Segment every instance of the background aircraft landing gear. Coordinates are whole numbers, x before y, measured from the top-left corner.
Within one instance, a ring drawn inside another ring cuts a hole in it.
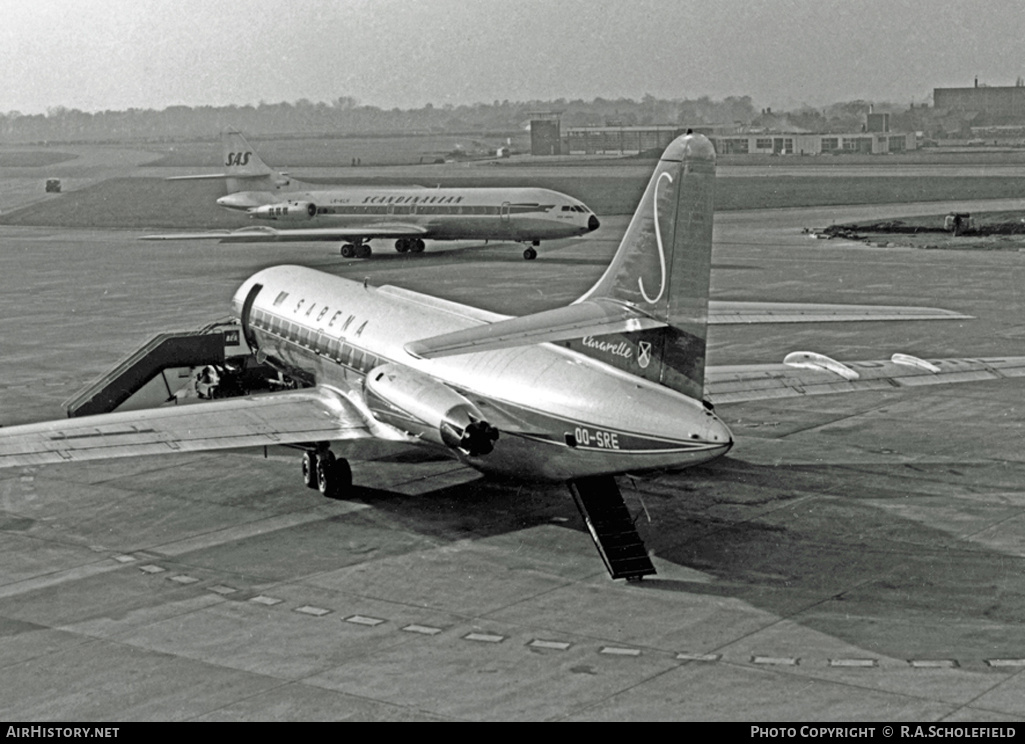
[[[534,260],[537,256],[537,251],[532,247],[525,249],[523,253],[524,260]]]
[[[365,243],[360,242],[358,243],[347,243],[342,245],[340,251],[340,255],[345,258],[369,258],[372,254],[371,246]]]
[[[408,253],[406,252],[418,253],[423,252],[425,248],[425,244],[423,240],[418,238],[403,238],[396,241],[395,246],[396,251],[400,253]]]
[[[323,495],[330,498],[341,498],[352,488],[352,475],[351,468],[347,460],[343,458],[337,458],[329,448],[322,446],[316,451],[305,451],[302,460],[302,475],[304,483],[307,487],[316,489]]]

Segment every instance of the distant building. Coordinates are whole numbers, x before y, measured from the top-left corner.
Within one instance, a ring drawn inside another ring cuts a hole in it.
[[[560,122],[560,112],[533,112],[528,114],[530,121],[531,143],[531,154],[536,156],[557,155],[562,153]]]
[[[866,132],[889,132],[890,128],[889,113],[868,113],[866,123]]]
[[[814,155],[836,153],[887,154],[917,149],[916,133],[889,132],[889,114],[870,115],[881,117],[872,122],[882,130],[843,134],[824,134],[788,132],[783,133],[765,132],[731,133],[723,126],[683,127],[673,125],[641,126],[570,127],[565,130],[562,151],[568,154],[634,154],[648,152],[661,153],[669,143],[689,129],[709,137],[720,155],[768,154],[773,155]]]
[[[622,126],[609,126],[581,127],[567,128],[563,142],[563,151],[570,154],[635,154],[648,151],[656,151],[660,153],[677,137],[687,132],[688,128],[674,125]],[[715,128],[709,127],[692,127],[694,132],[711,135]]]
[[[1025,124],[1025,85],[992,87],[975,85],[975,87],[959,88],[934,88],[933,95],[934,108],[952,113],[967,113],[972,112],[978,114],[972,126],[983,126]]]
[[[710,137],[718,153],[723,155],[734,154],[815,155],[837,153],[884,154],[917,149],[917,138],[915,133],[884,132],[861,132],[848,134],[772,133],[744,134]]]

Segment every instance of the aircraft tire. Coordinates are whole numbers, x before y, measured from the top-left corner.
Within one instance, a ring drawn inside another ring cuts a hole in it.
[[[408,240],[403,238],[396,240],[395,245],[395,250],[399,253],[405,253],[410,251],[410,246]]]
[[[370,245],[364,243],[360,243],[355,246],[355,258],[369,258],[372,254],[372,250]]]
[[[350,243],[346,243],[341,246],[340,253],[342,257],[347,258],[352,258],[356,256],[356,247]]]
[[[328,457],[321,457],[318,463],[317,472],[317,488],[323,496],[330,498],[339,498],[348,492],[352,485],[352,478],[351,467],[345,458],[337,459],[329,453]]]
[[[422,253],[425,249],[425,242],[421,239],[413,239],[410,251],[417,253]]]
[[[316,453],[312,452],[304,452],[302,459],[302,475],[304,484],[309,488],[318,488],[318,475],[319,459]]]
[[[534,260],[537,256],[537,252],[532,246],[523,251],[523,256],[525,260]]]

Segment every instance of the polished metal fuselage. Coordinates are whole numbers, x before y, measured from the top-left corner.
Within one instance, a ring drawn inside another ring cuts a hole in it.
[[[599,224],[592,212],[580,202],[559,192],[536,188],[404,188],[349,187],[341,189],[292,191],[283,193],[258,191],[238,192],[218,199],[218,204],[232,210],[249,212],[254,218],[282,229],[296,228],[367,227],[377,223],[411,225],[423,230],[421,238],[436,240],[496,240],[519,241],[568,238],[592,232]],[[254,209],[276,204],[306,204],[315,206],[316,214],[313,218],[256,214]]]
[[[472,458],[456,450],[451,453],[481,471],[550,480],[565,480],[590,475],[682,467],[710,460],[725,453],[733,443],[728,428],[700,402],[577,352],[548,343],[434,359],[418,359],[403,348],[408,342],[497,320],[504,316],[393,287],[375,288],[301,267],[284,266],[267,269],[250,278],[237,292],[233,301],[238,314],[254,285],[262,285],[246,318],[250,333],[263,355],[288,368],[301,370],[320,384],[359,394],[365,375],[384,364],[403,365],[442,383],[472,402],[501,434],[492,453]]]

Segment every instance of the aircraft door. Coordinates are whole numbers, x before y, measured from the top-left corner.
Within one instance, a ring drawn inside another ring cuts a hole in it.
[[[242,327],[243,335],[250,348],[255,352],[258,346],[251,331],[250,322],[250,316],[256,297],[263,288],[263,284],[254,284],[249,291],[242,305],[240,321]]]
[[[502,224],[508,224],[510,217],[510,202],[506,201],[507,202],[503,202],[500,208],[500,216]]]

